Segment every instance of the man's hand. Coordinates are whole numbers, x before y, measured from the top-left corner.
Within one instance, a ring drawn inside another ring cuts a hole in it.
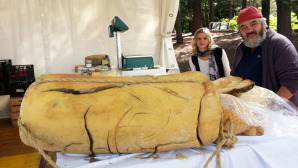
[[[281,97],[285,98],[286,99],[290,99],[293,95],[285,86],[281,86],[280,89],[275,93]]]

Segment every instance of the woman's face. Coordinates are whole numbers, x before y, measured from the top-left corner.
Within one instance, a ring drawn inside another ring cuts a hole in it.
[[[198,33],[196,37],[196,41],[197,47],[198,47],[200,51],[204,51],[208,49],[209,41],[207,35],[204,33]]]

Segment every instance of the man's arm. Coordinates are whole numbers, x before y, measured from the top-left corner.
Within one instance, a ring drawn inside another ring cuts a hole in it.
[[[285,98],[286,99],[290,99],[293,95],[285,86],[281,86],[277,92],[275,93],[281,97]]]

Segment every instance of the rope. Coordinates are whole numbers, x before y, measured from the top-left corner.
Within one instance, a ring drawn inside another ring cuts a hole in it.
[[[233,124],[230,118],[227,120],[225,124],[224,125],[222,120],[221,123],[221,124],[219,136],[217,140],[213,143],[217,144],[216,150],[213,153],[208,159],[204,166],[204,168],[207,168],[209,164],[212,160],[215,155],[217,156],[217,164],[218,168],[221,168],[220,151],[221,148],[224,147],[230,147],[228,148],[234,147],[234,145],[238,140],[238,139],[233,133]],[[224,132],[223,129],[227,124],[229,127],[229,128],[228,132]]]
[[[33,84],[36,85],[48,82],[85,82],[102,83],[113,83],[132,84],[151,83],[171,83],[176,82],[174,83],[181,82],[199,83],[203,83],[206,81],[204,80],[198,80],[184,79],[186,80],[176,79],[172,80],[166,79],[157,79],[153,77],[153,78],[150,79],[150,78],[134,80],[120,80],[117,78],[111,78],[107,79],[101,78],[102,79],[80,78],[40,78]]]
[[[50,156],[45,153],[45,151],[38,146],[36,140],[32,134],[28,131],[24,124],[20,121],[20,117],[18,120],[18,125],[21,130],[25,135],[27,139],[31,146],[32,146],[38,150],[38,151],[49,164],[54,168],[59,168],[56,164],[51,158]]]

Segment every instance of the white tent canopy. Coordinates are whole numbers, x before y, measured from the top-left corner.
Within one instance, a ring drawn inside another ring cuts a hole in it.
[[[83,65],[85,56],[99,54],[106,54],[110,56],[112,66],[117,66],[117,57],[116,38],[109,38],[108,27],[111,23],[112,19],[117,15],[129,28],[129,30],[121,33],[122,53],[125,55],[152,55],[154,59],[154,64],[159,65],[177,73],[179,72],[178,65],[175,56],[171,37],[171,33],[173,29],[179,4],[179,0],[26,0],[20,1],[18,0],[0,1],[0,59],[11,59],[13,65],[18,65],[33,64],[36,77],[45,73],[74,73],[74,69],[75,65]]]

